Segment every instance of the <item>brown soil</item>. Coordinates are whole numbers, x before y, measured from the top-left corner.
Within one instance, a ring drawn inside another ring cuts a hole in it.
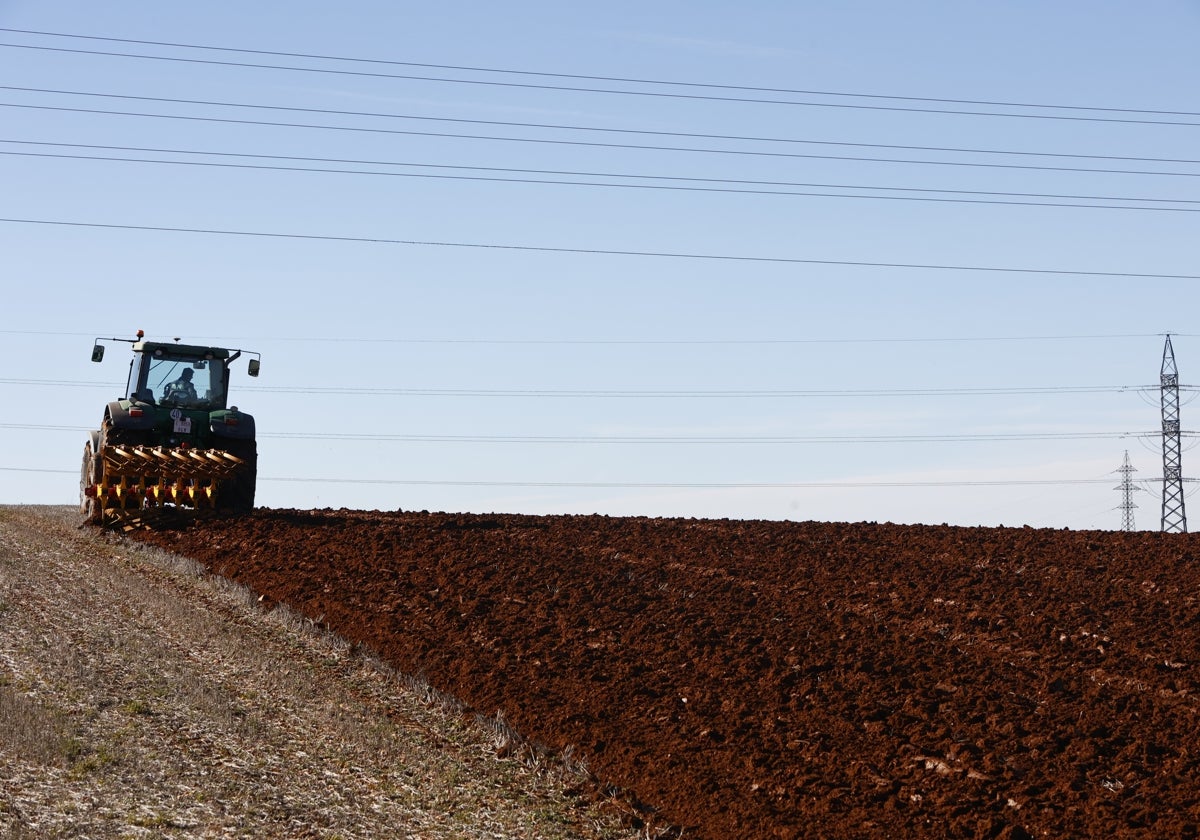
[[[314,618],[489,715],[500,711],[511,726],[557,750],[573,747],[600,781],[623,789],[644,805],[648,822],[678,826],[688,838],[1140,836],[1196,837],[1200,816],[1200,538],[1190,535],[921,526],[329,511],[259,510],[249,517],[142,535]]]

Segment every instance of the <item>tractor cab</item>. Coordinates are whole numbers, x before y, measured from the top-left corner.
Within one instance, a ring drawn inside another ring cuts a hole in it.
[[[138,329],[137,338],[131,342],[133,351],[125,400],[156,406],[166,406],[214,411],[226,409],[229,379],[229,365],[241,356],[243,351],[214,347],[163,342],[144,341],[142,331]],[[92,353],[92,362],[102,362],[104,355],[104,347],[98,338]],[[256,353],[249,362],[247,373],[253,377],[259,376],[260,363]],[[107,339],[118,342],[124,339]]]
[[[228,362],[232,362],[229,351],[224,349],[154,342],[138,342],[133,345],[134,356],[131,364],[126,399],[147,404],[213,411],[226,408],[229,377]]]

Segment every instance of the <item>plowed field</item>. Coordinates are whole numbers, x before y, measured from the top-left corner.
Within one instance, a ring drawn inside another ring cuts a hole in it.
[[[1195,837],[1200,817],[1200,543],[1194,535],[888,525],[332,511],[259,510],[251,517],[141,535],[261,592],[267,601],[283,601],[489,715],[499,711],[516,730],[557,750],[573,747],[601,782],[621,789],[643,806],[646,821],[683,828],[687,838],[916,837]]]

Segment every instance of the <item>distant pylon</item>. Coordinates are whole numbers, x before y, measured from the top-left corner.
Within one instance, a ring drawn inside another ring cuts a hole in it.
[[[1122,490],[1122,502],[1119,508],[1122,512],[1122,531],[1135,531],[1134,511],[1137,507],[1133,500],[1135,488],[1132,477],[1132,473],[1137,470],[1130,463],[1128,450],[1125,450],[1123,465],[1116,471],[1122,474],[1122,483],[1115,489]]]
[[[1181,457],[1181,433],[1178,371],[1176,365],[1170,335],[1166,334],[1160,378],[1161,387],[1163,478],[1161,531],[1187,533]]]

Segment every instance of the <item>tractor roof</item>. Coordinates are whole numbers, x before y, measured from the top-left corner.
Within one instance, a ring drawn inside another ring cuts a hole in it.
[[[133,352],[176,357],[200,359],[207,358],[227,359],[231,352],[224,348],[202,346],[198,345],[187,345],[171,342],[140,341],[133,344]]]

